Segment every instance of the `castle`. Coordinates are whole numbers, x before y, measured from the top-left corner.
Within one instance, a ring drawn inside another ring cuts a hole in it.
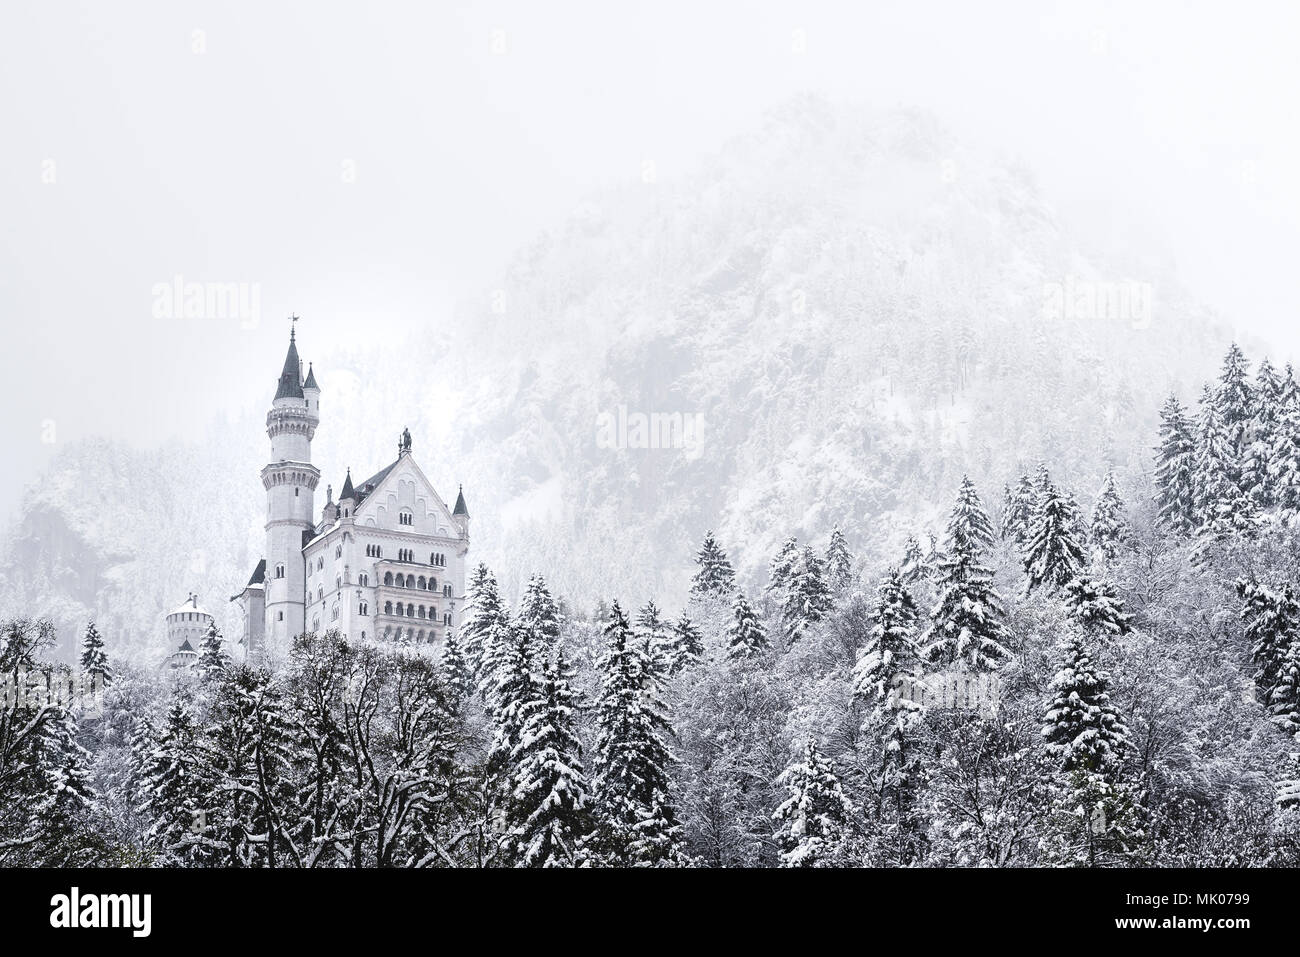
[[[288,351],[265,425],[271,444],[270,462],[260,471],[267,498],[265,557],[258,563],[243,591],[231,598],[242,616],[241,644],[246,657],[283,662],[295,637],[305,631],[337,630],[348,639],[440,645],[445,633],[456,624],[457,603],[463,600],[470,517],[462,491],[449,509],[414,460],[409,430],[402,432],[395,461],[355,485],[349,470],[336,503],[330,486],[319,520],[314,517],[314,496],[321,472],[311,464],[311,443],[320,420],[321,391],[310,365],[304,377],[292,328]]]

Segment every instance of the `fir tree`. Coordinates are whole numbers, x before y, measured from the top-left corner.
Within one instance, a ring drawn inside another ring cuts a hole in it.
[[[927,564],[919,542],[915,535],[909,535],[904,550],[904,554],[899,567],[900,574],[904,583],[910,585],[929,575],[931,570]]]
[[[676,861],[679,827],[671,800],[670,768],[674,760],[667,741],[671,729],[652,672],[653,664],[633,635],[626,618],[616,600],[605,630],[606,648],[597,663],[602,679],[596,710],[597,737],[593,797],[601,826],[588,844],[597,859],[610,864],[640,866],[670,863]]]
[[[1081,575],[1067,583],[1064,596],[1067,610],[1071,618],[1087,631],[1100,637],[1108,638],[1119,637],[1130,633],[1132,616],[1124,611],[1124,603],[1118,596],[1112,583],[1105,579],[1098,581],[1087,575]]]
[[[590,831],[587,787],[576,730],[573,691],[561,648],[556,648],[554,660],[545,664],[538,694],[525,706],[522,716],[522,733],[512,755],[515,768],[511,810],[512,832],[520,867],[544,867],[573,866],[579,859],[579,840]]]
[[[992,540],[992,530],[973,485],[965,477],[948,525],[947,551],[938,568],[939,601],[931,615],[930,626],[922,653],[925,660],[940,666],[955,664],[976,672],[994,670],[1011,655],[1004,645],[1006,633],[1002,620],[1003,608],[1001,599],[993,585],[993,572],[981,563],[981,547]]]
[[[854,670],[854,694],[866,707],[877,710],[885,706],[898,676],[912,674],[919,661],[917,634],[918,612],[914,601],[906,587],[899,572],[896,568],[880,583],[873,619],[873,626]]]
[[[101,686],[106,687],[112,683],[112,675],[104,648],[104,643],[97,630],[93,620],[87,624],[83,639],[80,662],[82,673],[93,680],[97,680]]]
[[[782,849],[781,864],[785,867],[809,867],[824,866],[832,862],[854,812],[851,804],[843,792],[832,765],[820,752],[813,740],[809,739],[802,757],[787,768],[777,780],[787,788],[789,797],[774,812],[773,817],[778,825],[776,836]]]
[[[692,580],[691,594],[702,596],[729,596],[735,589],[735,574],[726,554],[717,543],[711,530],[709,531],[696,557],[698,569]]]
[[[1176,534],[1189,535],[1198,529],[1196,498],[1195,442],[1191,425],[1182,407],[1175,396],[1171,394],[1160,411],[1160,445],[1157,451],[1155,474],[1156,494],[1155,499],[1160,523]]]
[[[836,525],[831,534],[825,558],[826,577],[829,587],[836,591],[841,591],[848,587],[852,581],[853,558],[847,546],[847,542],[840,528]]]
[[[194,666],[195,671],[205,684],[216,680],[222,676],[229,665],[229,658],[224,649],[224,640],[213,619],[200,643],[200,652]]]
[[[1089,537],[1094,550],[1104,563],[1109,564],[1113,562],[1121,545],[1125,542],[1128,536],[1128,528],[1124,518],[1124,504],[1116,488],[1113,470],[1108,470],[1100,493],[1094,506]]]
[[[1033,483],[1027,475],[1022,475],[1015,488],[1005,487],[1005,492],[1001,531],[1001,538],[1023,546],[1028,536],[1032,517],[1037,507],[1037,495]]]
[[[1237,593],[1242,602],[1241,617],[1245,625],[1244,637],[1250,646],[1250,652],[1256,667],[1254,678],[1258,698],[1266,707],[1271,705],[1275,689],[1281,684],[1290,656],[1291,646],[1297,644],[1296,636],[1300,628],[1300,605],[1289,582],[1274,586],[1265,585],[1252,578],[1243,578],[1236,582]]]
[[[792,642],[799,640],[814,625],[823,620],[832,607],[833,601],[821,561],[810,546],[806,546],[796,555],[784,588],[780,590],[782,614],[787,639]]]
[[[727,633],[728,641],[728,657],[735,659],[751,658],[760,656],[768,651],[770,647],[766,633],[754,610],[743,594],[738,593],[733,603],[733,621]]]
[[[1253,500],[1238,485],[1241,467],[1232,432],[1222,418],[1218,401],[1207,386],[1203,397],[1196,442],[1194,507],[1198,535],[1207,540],[1219,540],[1250,531],[1256,522]]]
[[[473,569],[466,593],[467,602],[461,627],[461,640],[464,654],[481,691],[487,689],[483,680],[484,661],[489,651],[488,645],[490,637],[507,613],[495,577],[485,564],[481,563]]]
[[[704,653],[702,634],[684,611],[677,621],[673,624],[668,647],[668,674],[675,675],[699,662]]]
[[[1292,368],[1289,364],[1279,389],[1277,419],[1268,456],[1269,484],[1273,503],[1290,512],[1300,510],[1300,389],[1297,385]]]
[[[1267,508],[1275,505],[1275,487],[1271,457],[1278,443],[1278,433],[1283,421],[1284,410],[1284,382],[1266,357],[1261,361],[1252,392],[1252,407],[1246,435],[1246,447],[1243,453],[1241,487],[1251,493],[1257,506]]]
[[[1213,405],[1223,429],[1231,470],[1228,477],[1234,486],[1241,488],[1242,464],[1246,456],[1251,423],[1256,406],[1255,397],[1250,383],[1248,362],[1239,347],[1234,342],[1225,357],[1217,388],[1213,396]]]
[[[650,656],[657,659],[668,655],[668,624],[663,618],[659,609],[653,600],[649,600],[639,611],[636,621],[636,630]]]
[[[543,578],[539,576],[531,576],[525,591],[518,616],[518,625],[528,633],[528,640],[533,647],[532,653],[544,661],[560,638],[561,617],[557,606]]]
[[[440,655],[440,666],[444,680],[449,691],[457,702],[463,702],[471,696],[474,686],[472,673],[456,632],[453,628],[447,632]]]
[[[29,808],[39,836],[33,848],[37,862],[44,866],[81,866],[98,863],[98,840],[89,820],[95,801],[91,783],[90,754],[77,742],[77,724],[72,712],[61,706],[53,706],[39,728],[33,764],[40,786]]]
[[[211,846],[204,843],[211,814],[215,825],[215,812],[210,803],[216,799],[216,777],[199,745],[198,727],[188,705],[182,697],[175,696],[168,711],[162,734],[144,762],[141,792],[142,810],[153,823],[146,838],[162,862],[186,865],[212,863],[217,856]]]
[[[1041,494],[1040,504],[1035,516],[1023,558],[1023,565],[1027,578],[1025,589],[1026,594],[1043,585],[1057,590],[1074,578],[1085,563],[1083,550],[1076,537],[1075,528],[1075,514],[1068,499],[1059,494],[1055,486],[1050,483]]]

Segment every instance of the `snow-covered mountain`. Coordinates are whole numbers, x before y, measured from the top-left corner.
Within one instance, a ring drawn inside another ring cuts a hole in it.
[[[991,505],[1006,483],[1041,459],[1088,504],[1109,464],[1134,496],[1144,494],[1159,402],[1171,388],[1190,400],[1228,345],[1228,333],[1167,275],[1111,251],[1080,248],[1026,173],[969,153],[924,112],[871,112],[809,97],[789,102],[686,179],[633,183],[593,198],[519,254],[450,333],[314,354],[324,394],[321,438],[372,458],[353,469],[386,464],[391,430],[410,425],[422,466],[445,495],[463,481],[473,517],[473,556],[491,563],[510,592],[534,572],[579,606],[614,595],[675,606],[683,599],[694,550],[709,527],[731,553],[746,585],[757,586],[779,541],[791,534],[820,543],[838,523],[871,569],[898,557],[907,534],[939,527],[963,472],[971,475]],[[206,434],[146,452],[99,440],[66,448],[28,495],[0,562],[0,613],[51,616],[68,639],[93,614],[118,651],[143,660],[162,655],[160,615],[198,588],[219,618],[260,554],[264,503],[257,473],[267,453],[262,421],[253,415],[216,424]],[[600,427],[624,414],[681,413],[700,425],[687,448],[608,448]],[[1070,300],[1117,284],[1151,294],[1151,312],[1109,319],[1049,317],[1044,308],[1058,290]],[[421,396],[422,420],[375,429],[396,394]],[[341,463],[327,461],[325,481],[341,482]]]

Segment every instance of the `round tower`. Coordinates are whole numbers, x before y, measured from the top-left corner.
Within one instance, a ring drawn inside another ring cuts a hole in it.
[[[314,492],[321,474],[311,463],[311,442],[319,421],[319,388],[311,372],[304,382],[294,333],[291,329],[290,344],[273,402],[267,417],[267,433],[271,443],[271,461],[261,472],[267,498],[265,598],[265,654],[283,661],[293,638],[305,630],[305,570],[301,547],[314,528]]]
[[[184,604],[166,616],[167,643],[171,650],[163,666],[170,671],[188,670],[198,659],[201,641],[214,620],[212,615],[197,604],[197,596],[192,593]]]

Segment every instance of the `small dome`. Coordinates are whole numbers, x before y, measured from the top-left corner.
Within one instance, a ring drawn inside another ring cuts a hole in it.
[[[185,614],[196,614],[209,618],[214,617],[201,606],[197,605],[197,600],[196,596],[190,596],[192,597],[165,617],[170,618]]]

